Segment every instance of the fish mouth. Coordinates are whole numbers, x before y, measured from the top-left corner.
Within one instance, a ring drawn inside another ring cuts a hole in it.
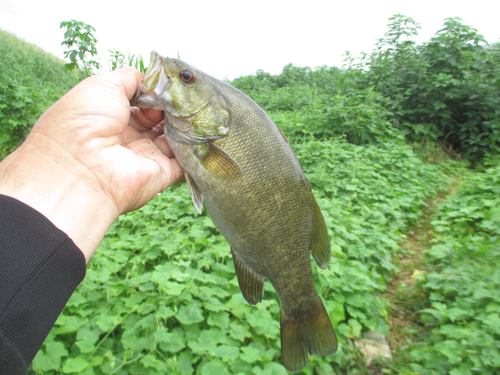
[[[178,115],[177,111],[172,105],[172,99],[167,89],[173,80],[168,75],[162,62],[162,58],[156,51],[151,51],[150,64],[147,69],[136,93],[130,102],[130,106],[136,106],[142,108],[151,108],[156,110],[167,111],[174,115]]]

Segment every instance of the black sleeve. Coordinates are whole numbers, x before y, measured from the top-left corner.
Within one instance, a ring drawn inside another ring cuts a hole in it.
[[[84,255],[68,236],[56,227],[43,215],[29,206],[11,197],[0,195],[0,374],[27,374],[27,368],[32,361],[59,315],[73,292],[85,276],[86,266]]]

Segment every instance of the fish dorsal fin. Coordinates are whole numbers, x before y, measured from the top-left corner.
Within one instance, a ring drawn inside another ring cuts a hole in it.
[[[288,139],[287,138],[281,128],[278,127],[278,129],[280,133],[286,142],[289,143]]]
[[[189,190],[191,194],[192,200],[195,207],[200,214],[202,213],[203,201],[200,191],[198,189],[196,184],[189,174],[185,171],[184,170],[185,179],[187,183]]]
[[[227,178],[237,176],[240,172],[240,168],[230,156],[220,148],[212,143],[205,143],[207,144],[200,145],[196,147],[195,155],[201,163],[205,169],[217,176]]]
[[[331,252],[330,241],[326,224],[324,218],[311,190],[310,195],[313,218],[313,233],[312,238],[311,253],[318,266],[322,269],[325,269],[329,264],[331,256]]]
[[[252,268],[245,263],[233,249],[231,249],[232,255],[240,289],[246,301],[251,305],[255,305],[262,301],[263,296],[264,292],[264,277],[255,272]]]

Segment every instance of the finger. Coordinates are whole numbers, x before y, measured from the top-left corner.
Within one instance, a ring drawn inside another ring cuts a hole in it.
[[[163,128],[163,123],[158,124],[158,125],[151,129],[145,130],[147,131],[142,131],[141,134],[143,137],[148,139],[153,140],[157,138],[162,135],[164,131]]]
[[[164,155],[170,158],[174,158],[175,156],[172,150],[171,149],[169,144],[164,134],[154,139],[154,142]]]
[[[130,112],[130,116],[129,125],[134,127],[140,131],[150,129],[157,125],[163,120],[164,116],[162,111],[160,111],[149,109],[144,109],[136,107],[131,107]]]
[[[129,101],[130,101],[137,91],[141,80],[144,75],[132,67],[125,68],[119,69],[112,72],[99,75],[98,77],[103,79],[118,86],[125,94]]]
[[[128,145],[128,147],[134,150],[140,156],[153,160],[160,166],[161,175],[151,179],[150,183],[151,183],[155,186],[150,186],[156,194],[164,190],[172,184],[182,181],[183,177],[183,170],[176,158],[169,158],[164,155],[156,145],[154,142],[146,139],[141,139]]]
[[[143,138],[143,135],[136,129],[130,126],[126,126],[121,135],[122,139],[121,140],[121,144],[125,146]]]

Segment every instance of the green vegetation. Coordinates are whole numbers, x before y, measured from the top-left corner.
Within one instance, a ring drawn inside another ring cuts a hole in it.
[[[97,61],[91,59],[98,54],[96,46],[97,40],[91,32],[96,30],[91,26],[80,21],[71,20],[60,23],[60,28],[66,28],[66,31],[64,35],[65,40],[61,44],[68,48],[64,57],[70,59],[70,63],[65,64],[65,69],[79,71],[81,79],[88,77],[95,74],[94,69],[99,70],[102,65]]]
[[[0,29],[0,64],[1,68],[0,83],[0,161],[16,148],[23,141],[38,118],[44,111],[78,82],[78,74],[65,72],[63,61],[48,53],[32,44],[22,41],[12,34]]]
[[[323,272],[313,265],[316,286],[324,301],[340,341],[338,354],[326,357],[312,356],[303,373],[308,375],[385,373],[390,374],[495,374],[500,366],[500,277],[495,261],[500,257],[500,160],[498,156],[500,55],[498,45],[488,46],[478,32],[454,19],[446,19],[444,28],[428,43],[417,45],[411,39],[419,27],[412,19],[397,14],[373,52],[357,60],[347,55],[345,70],[333,67],[304,68],[288,65],[276,76],[261,71],[229,82],[256,100],[285,132],[311,184],[326,221],[332,244],[332,264]],[[280,362],[279,305],[273,287],[267,282],[264,301],[256,306],[247,305],[239,290],[229,247],[204,211],[200,216],[192,204],[185,185],[167,190],[140,210],[120,217],[110,230],[89,264],[87,276],[68,303],[32,364],[35,371],[45,374],[245,374],[287,374]],[[393,348],[393,362],[377,361],[368,368],[353,341],[369,330],[387,334],[391,317],[388,302],[382,296],[394,274],[398,272],[397,256],[413,256],[402,245],[406,235],[419,224],[425,211],[430,215],[429,248],[415,258],[418,284],[405,286],[417,319],[408,323],[414,331],[401,348]],[[113,69],[135,61],[114,50]],[[432,212],[428,203],[438,195],[451,195]],[[2,126],[2,136],[11,130]]]
[[[496,269],[500,253],[500,166],[496,165],[482,172],[471,176],[470,180],[459,188],[457,195],[451,197],[437,209],[432,222],[435,233],[434,245],[426,252],[427,267],[433,271],[421,279],[418,289],[425,294],[425,308],[421,310],[421,321],[430,331],[422,337],[424,341],[415,343],[402,351],[397,373],[401,373],[402,368],[406,374],[470,374],[474,372],[484,374],[496,374],[500,365],[500,290],[500,272]]]
[[[447,18],[443,27],[430,42],[418,45],[410,38],[417,34],[418,25],[410,18],[397,15],[391,18],[389,29],[384,38],[380,39],[373,53],[359,60],[356,65],[351,59],[351,68],[362,73],[361,87],[371,86],[386,98],[385,107],[393,113],[395,126],[411,140],[419,141],[425,137],[445,143],[448,147],[473,159],[478,159],[489,153],[497,153],[500,145],[500,98],[498,94],[500,90],[500,43],[489,45],[476,29],[462,24],[458,18]]]

